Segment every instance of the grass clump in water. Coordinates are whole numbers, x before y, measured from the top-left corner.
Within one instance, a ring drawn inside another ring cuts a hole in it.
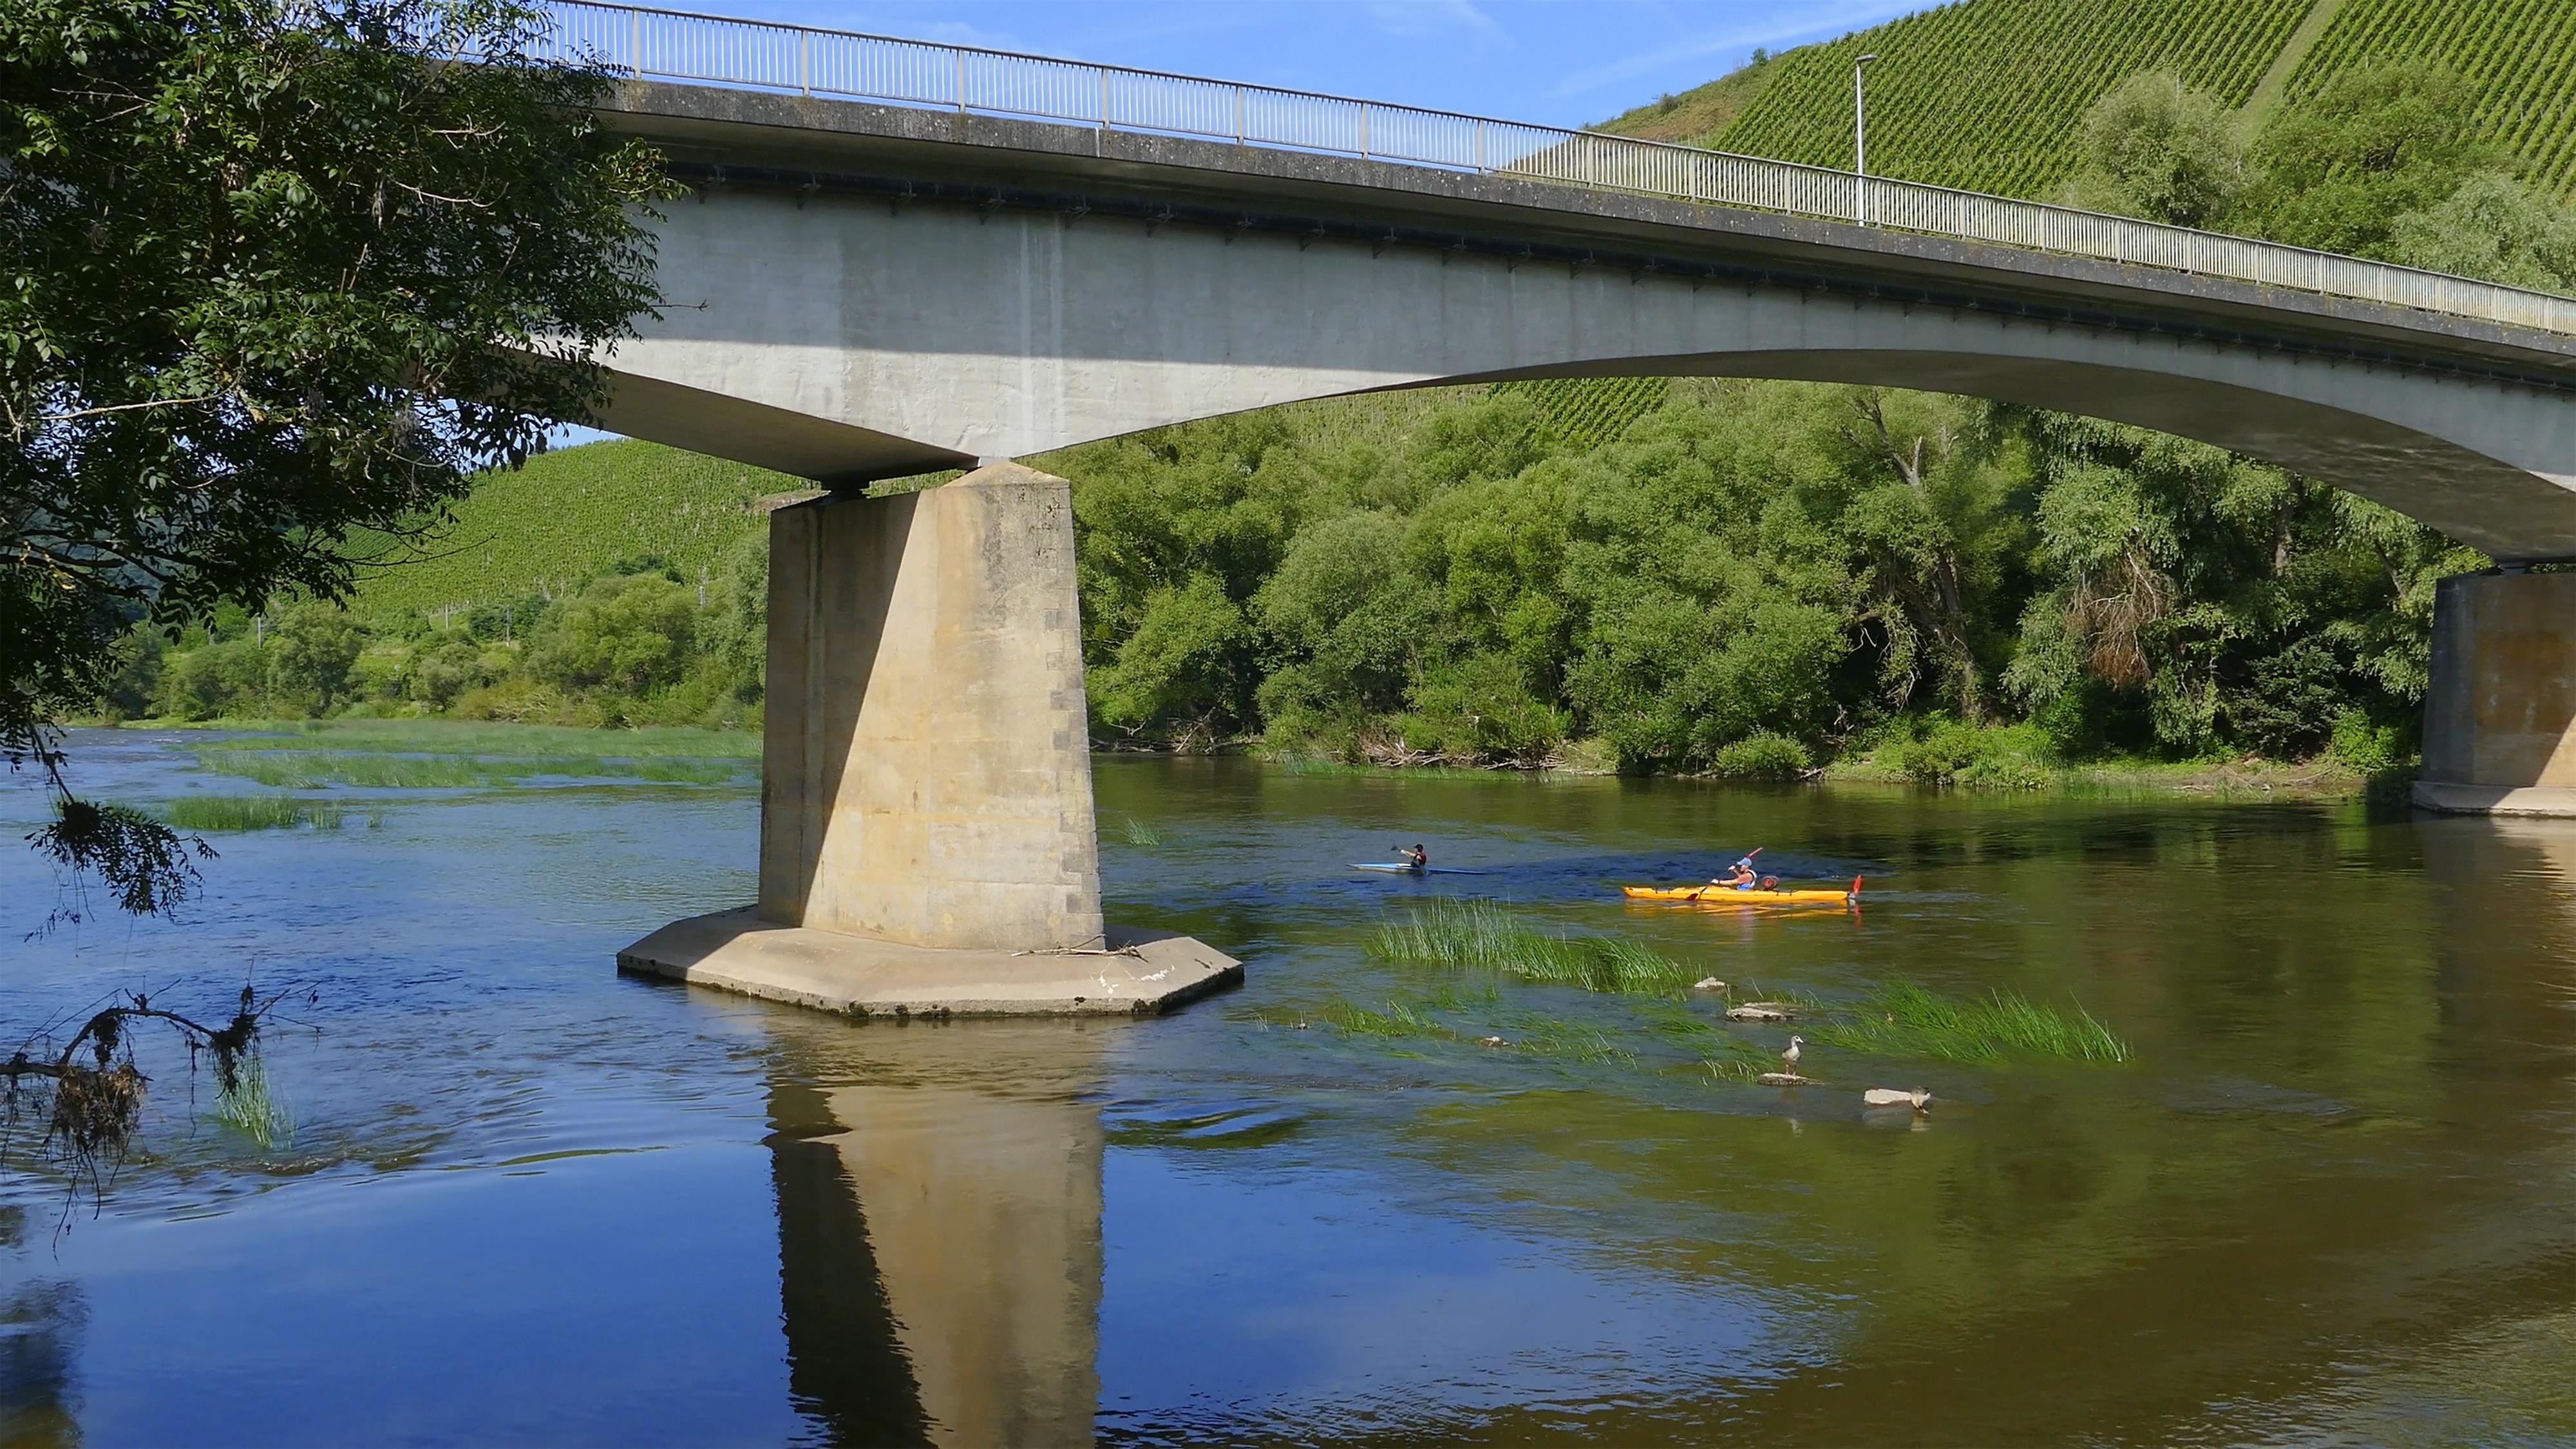
[[[685,757],[758,760],[764,739],[758,731],[725,731],[672,726],[609,730],[577,727],[425,719],[302,721],[294,733],[226,739],[221,748],[235,750],[368,752],[536,757],[609,755],[618,758]]]
[[[1500,905],[1490,900],[1436,900],[1381,925],[1368,947],[1378,959],[1495,971],[1536,983],[1573,986],[1604,993],[1659,995],[1686,987],[1705,973],[1636,943],[1607,937],[1549,935],[1516,923]]]
[[[1801,1029],[1817,1045],[1870,1052],[1978,1062],[1995,1061],[2010,1053],[2112,1063],[2129,1062],[2135,1054],[2129,1044],[2079,1006],[2071,1015],[2011,991],[1995,990],[1982,999],[1945,997],[1913,983],[1899,981],[1880,988],[1850,1007]]]
[[[1154,826],[1130,814],[1125,819],[1124,834],[1129,844],[1144,847],[1159,847],[1165,843],[1164,837]]]
[[[174,799],[159,812],[163,822],[177,829],[192,831],[247,831],[297,828],[307,824],[319,829],[337,829],[344,823],[345,807],[335,803],[302,800],[283,796],[203,796]]]
[[[305,747],[295,740],[292,748],[269,744],[257,749],[234,748],[235,742],[194,751],[201,768],[279,788],[308,789],[335,786],[370,789],[469,788],[500,786],[536,777],[625,778],[664,783],[721,784],[740,778],[743,767],[732,761],[665,756],[625,759],[593,755],[497,757],[469,755],[413,755]]]
[[[238,1066],[230,1089],[220,1093],[208,1116],[243,1133],[266,1152],[292,1145],[297,1127],[291,1107],[269,1078],[263,1060],[253,1056]]]

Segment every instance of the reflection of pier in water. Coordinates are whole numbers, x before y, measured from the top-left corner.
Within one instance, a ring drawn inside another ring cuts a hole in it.
[[[769,1024],[778,1049],[770,1090],[772,1163],[779,1207],[782,1309],[793,1397],[844,1442],[971,1444],[1085,1442],[1092,1438],[1097,1394],[1095,1351],[1102,1278],[1101,1215],[1102,1123],[1088,1093],[1104,1026],[1064,1021],[863,1027],[779,1010]]]

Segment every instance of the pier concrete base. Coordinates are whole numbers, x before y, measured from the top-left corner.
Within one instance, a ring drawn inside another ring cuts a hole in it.
[[[752,907],[686,919],[662,928],[619,953],[619,969],[865,1018],[1042,1015],[1154,1015],[1242,980],[1241,963],[1187,936],[1109,928],[1106,948],[1019,953],[989,948],[934,948],[767,922]]]
[[[2437,586],[2421,777],[2411,793],[2416,805],[2445,813],[2576,817],[2576,574],[2491,573],[2446,578]]]
[[[1101,909],[1069,484],[1013,463],[993,463],[938,489],[874,499],[836,494],[771,514],[771,562],[758,904],[673,923],[620,953],[620,968],[853,1014],[911,1016],[1153,1012],[1241,978],[1240,963],[1189,938],[1105,929]]]

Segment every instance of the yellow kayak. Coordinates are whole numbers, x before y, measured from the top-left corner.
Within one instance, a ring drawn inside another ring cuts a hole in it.
[[[1622,886],[1623,894],[1633,899],[1714,904],[1790,904],[1857,903],[1862,880],[1856,876],[1849,890],[1815,889],[1764,889],[1742,890],[1712,885],[1689,887]]]

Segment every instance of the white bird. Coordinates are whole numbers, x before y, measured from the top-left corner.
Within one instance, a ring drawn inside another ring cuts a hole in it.
[[[1793,1075],[1797,1074],[1798,1068],[1802,1053],[1803,1037],[1793,1034],[1786,1048],[1781,1054],[1787,1072]]]
[[[1918,1088],[1909,1090],[1879,1088],[1865,1090],[1864,1095],[1865,1105],[1873,1107],[1909,1106],[1918,1113],[1926,1112],[1933,1096],[1926,1090]]]

